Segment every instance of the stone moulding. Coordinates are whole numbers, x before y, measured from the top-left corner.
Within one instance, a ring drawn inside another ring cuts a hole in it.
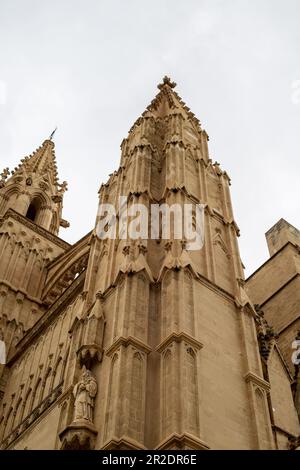
[[[61,450],[93,450],[95,445],[95,440],[98,433],[96,429],[93,424],[87,421],[83,420],[82,421],[74,422],[69,425],[63,430],[59,434],[60,441],[62,441]]]
[[[106,356],[110,356],[121,346],[127,347],[130,345],[138,349],[143,351],[147,354],[149,354],[152,350],[150,346],[149,346],[145,343],[133,337],[129,336],[127,338],[123,337],[121,337],[117,338],[114,342],[108,349],[106,352]]]
[[[210,280],[206,277],[198,273],[197,276],[194,276],[195,281],[201,283],[205,287],[209,288],[213,292],[220,296],[222,296],[225,300],[229,302],[234,303],[240,308],[242,307],[238,304],[237,304],[234,296],[230,293]],[[125,274],[120,271],[113,284],[112,284],[101,293],[104,299],[108,298],[113,292],[116,287],[119,280],[121,276],[125,277],[129,273]],[[160,280],[156,280],[156,281],[150,284],[154,286],[158,286],[162,284]],[[139,273],[133,273],[134,276]]]
[[[92,344],[86,345],[84,344],[78,349],[76,353],[79,361],[80,366],[86,365],[88,369],[89,368],[91,368],[87,366],[91,366],[94,362],[101,362],[103,355],[103,348],[96,344]]]
[[[199,350],[203,348],[203,343],[202,343],[186,333],[182,332],[180,333],[175,333],[171,334],[166,338],[158,345],[156,349],[158,352],[162,352],[170,343],[175,342],[180,342],[185,341]]]
[[[4,220],[10,217],[21,223],[35,232],[41,235],[55,244],[61,248],[65,250],[67,250],[71,245],[67,242],[54,235],[47,230],[39,226],[27,218],[18,213],[12,209],[9,209],[4,215],[2,219]]]
[[[244,378],[247,383],[251,382],[262,388],[267,391],[271,390],[270,389],[270,385],[269,382],[268,382],[254,373],[250,371],[246,374],[245,374]]]
[[[26,296],[26,299],[40,306],[41,307],[43,307],[43,302],[38,298],[32,296],[27,293],[25,289],[20,288],[16,288],[13,284],[6,280],[1,279],[1,287],[5,286],[6,287],[15,293],[16,295],[20,294]]]
[[[146,450],[146,447],[145,447],[138,442],[133,439],[126,436],[122,436],[121,438],[113,437],[109,441],[105,443],[101,450]]]
[[[156,448],[158,450],[172,450],[170,449],[177,450],[208,450],[211,448],[205,442],[198,438],[189,434],[185,433],[181,434],[173,433],[161,442]]]

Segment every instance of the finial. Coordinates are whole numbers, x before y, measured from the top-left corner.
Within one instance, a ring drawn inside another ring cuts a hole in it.
[[[164,76],[163,81],[163,83],[160,83],[158,86],[158,87],[160,90],[165,86],[169,86],[170,88],[174,88],[176,87],[176,83],[171,81],[170,77],[166,76]]]
[[[62,181],[64,182],[60,184],[59,182],[57,186],[61,189],[59,189],[59,193],[62,194],[69,189],[68,188],[67,185],[69,184],[65,181]]]
[[[5,183],[6,180],[10,173],[9,168],[4,168],[2,173],[0,173],[0,178],[1,176],[0,183],[0,188],[4,187]]]
[[[10,172],[8,167],[7,167],[5,168],[4,168],[2,173],[0,175],[3,179],[5,179],[9,176]]]
[[[57,126],[50,135],[49,140],[52,141],[52,139],[57,129]]]

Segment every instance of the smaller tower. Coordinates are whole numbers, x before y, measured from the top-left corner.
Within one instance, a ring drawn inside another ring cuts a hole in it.
[[[62,219],[63,195],[67,188],[66,181],[59,185],[54,150],[54,144],[50,136],[32,155],[22,159],[17,168],[11,172],[6,167],[0,176],[0,338],[5,342],[8,360],[16,344],[44,313],[46,307],[42,302],[42,294],[47,274],[47,267],[50,261],[66,251],[69,244],[57,237],[60,226],[68,227],[68,223]]]
[[[8,168],[4,169],[1,175],[0,188],[0,216],[5,214],[8,209],[12,209],[32,221],[37,225],[56,235],[58,234],[60,225],[65,227],[69,224],[61,218],[63,195],[67,188],[67,184],[65,181],[61,184],[58,183],[57,169],[54,150],[54,142],[48,138],[31,156],[23,158],[17,168],[11,172],[11,176],[7,179],[10,173]]]

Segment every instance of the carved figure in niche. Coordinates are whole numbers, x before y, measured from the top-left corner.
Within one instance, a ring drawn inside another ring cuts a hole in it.
[[[93,411],[94,407],[95,397],[97,393],[97,383],[95,379],[92,375],[90,370],[84,369],[79,381],[74,387],[73,393],[75,398],[74,411],[74,422],[79,421],[86,420],[92,423],[93,421]]]

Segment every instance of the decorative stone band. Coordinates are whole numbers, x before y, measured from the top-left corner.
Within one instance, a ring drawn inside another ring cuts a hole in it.
[[[9,291],[13,291],[15,296],[17,297],[18,295],[18,298],[16,299],[18,303],[22,303],[22,302],[26,295],[26,299],[38,305],[42,306],[42,302],[39,298],[29,295],[26,290],[19,288],[18,289],[10,282],[1,279],[1,295],[5,296],[7,295]],[[8,289],[5,293],[4,289]]]
[[[270,386],[269,382],[260,377],[256,374],[250,371],[244,376],[244,378],[247,383],[251,382],[255,384],[263,389],[267,391],[269,391],[271,387]]]
[[[33,222],[24,216],[23,216],[12,209],[9,209],[4,215],[2,219],[4,220],[10,217],[26,226],[58,246],[63,249],[66,250],[71,246],[70,244],[51,233],[47,230],[37,225]]]
[[[190,449],[197,450],[209,450],[210,448],[205,442],[198,438],[187,433],[181,434],[173,433],[161,442],[155,449],[162,450],[192,450]]]
[[[116,339],[111,346],[107,349],[106,354],[107,356],[111,356],[120,346],[122,346],[126,348],[130,345],[148,354],[152,351],[151,347],[142,341],[130,336],[126,337],[120,337]]]
[[[135,440],[126,436],[122,436],[121,438],[114,437],[104,444],[104,446],[100,449],[103,450],[146,450],[146,447],[145,447]]]
[[[182,333],[173,333],[171,334],[167,337],[158,345],[156,349],[158,352],[162,352],[170,343],[186,341],[187,342],[192,346],[199,350],[203,348],[203,343],[195,339],[195,338],[184,332],[180,332]]]

